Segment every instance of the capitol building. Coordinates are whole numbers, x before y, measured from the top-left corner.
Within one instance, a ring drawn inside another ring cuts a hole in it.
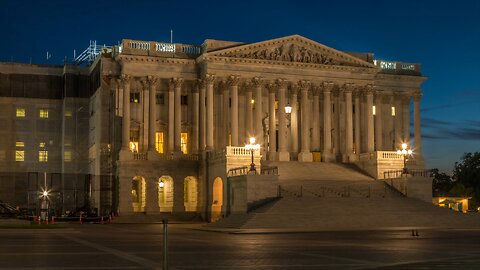
[[[125,39],[117,46],[100,48],[87,65],[67,64],[62,66],[0,63],[0,135],[0,200],[12,202],[22,208],[38,209],[38,191],[45,188],[52,191],[51,205],[58,215],[88,205],[101,214],[117,212],[122,216],[140,216],[152,219],[166,217],[195,217],[215,221],[232,213],[246,211],[250,203],[278,196],[282,167],[335,163],[357,170],[377,181],[385,180],[390,172],[402,170],[407,161],[397,150],[405,143],[412,149],[414,158],[408,160],[409,169],[423,169],[420,114],[421,86],[426,79],[421,73],[419,64],[377,59],[373,53],[341,51],[299,35],[294,35],[253,43],[236,42],[208,39],[198,46],[194,45]],[[418,195],[427,202],[431,195],[426,189]]]

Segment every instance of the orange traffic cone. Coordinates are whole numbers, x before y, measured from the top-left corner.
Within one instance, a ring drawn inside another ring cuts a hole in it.
[[[51,224],[53,225],[54,223],[54,216],[52,216]]]
[[[39,215],[37,220],[39,225],[41,224],[41,219]]]

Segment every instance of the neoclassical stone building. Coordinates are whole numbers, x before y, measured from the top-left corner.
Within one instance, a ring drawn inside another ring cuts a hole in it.
[[[377,60],[372,53],[356,53],[340,51],[298,35],[293,35],[251,44],[216,40],[207,40],[200,46],[149,41],[123,40],[121,45],[105,51],[84,72],[99,80],[89,97],[89,125],[88,168],[98,192],[103,189],[102,185],[110,187],[113,192],[97,193],[97,205],[102,211],[118,210],[125,215],[140,212],[153,216],[165,213],[181,214],[192,212],[215,218],[227,211],[227,203],[232,195],[227,192],[229,169],[250,165],[250,153],[244,147],[252,136],[261,147],[253,156],[259,169],[270,161],[281,162],[339,162],[355,164],[376,178],[382,178],[383,170],[401,168],[403,160],[394,152],[402,142],[410,144],[410,107],[413,102],[414,124],[412,147],[416,156],[413,166],[422,167],[420,123],[420,86],[426,78],[421,76],[419,64]],[[109,179],[104,185],[101,177]]]

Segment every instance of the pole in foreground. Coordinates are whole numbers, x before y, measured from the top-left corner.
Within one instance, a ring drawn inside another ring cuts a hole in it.
[[[163,270],[167,270],[168,268],[168,263],[167,259],[168,255],[168,219],[164,219],[162,220],[163,226]]]

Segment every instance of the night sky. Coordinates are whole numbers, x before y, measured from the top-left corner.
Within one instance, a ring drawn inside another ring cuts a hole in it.
[[[376,59],[421,63],[421,73],[429,79],[422,85],[422,129],[424,153],[428,168],[438,168],[450,174],[454,164],[466,152],[480,151],[480,1],[468,0],[459,1],[435,0],[428,1],[414,0],[390,1],[309,1],[174,1],[44,1],[0,0],[0,61],[5,62],[43,63],[62,64],[65,58],[71,62],[74,48],[79,53],[88,46],[90,40],[97,40],[98,44],[115,45],[124,38],[143,40],[170,41],[170,28],[174,31],[173,41],[179,43],[200,44],[206,39],[215,39],[248,42],[256,42],[294,34],[298,34],[339,50],[375,53]],[[53,56],[47,61],[47,50]]]

